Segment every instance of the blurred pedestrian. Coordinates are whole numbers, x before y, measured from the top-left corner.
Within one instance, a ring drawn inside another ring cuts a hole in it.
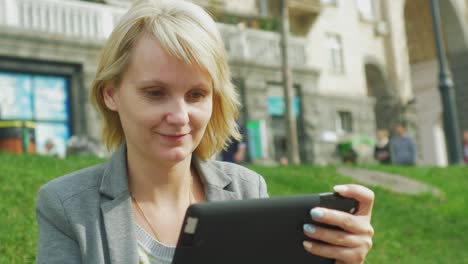
[[[464,130],[463,137],[464,153],[464,160],[465,164],[468,164],[468,130],[466,130],[465,132]]]
[[[244,141],[240,140],[234,139],[228,147],[222,151],[221,155],[221,159],[224,161],[235,163],[239,164],[245,161],[246,145]]]
[[[395,133],[391,140],[390,145],[390,149],[391,157],[393,164],[400,165],[415,165],[416,153],[415,144],[413,139],[407,131],[406,125],[403,123],[397,123],[394,128]]]
[[[50,138],[46,140],[44,147],[44,154],[50,156],[59,157],[56,145],[53,140],[53,139]]]
[[[390,143],[388,135],[388,131],[385,129],[379,129],[376,134],[377,140],[374,150],[374,157],[379,163],[384,164],[391,164]]]

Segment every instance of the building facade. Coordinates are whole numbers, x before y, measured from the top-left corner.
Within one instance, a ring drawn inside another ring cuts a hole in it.
[[[429,48],[417,48],[431,45],[427,21],[422,22],[416,14],[425,0],[292,0],[288,2],[292,35],[289,47],[295,93],[294,110],[297,121],[301,161],[305,163],[325,164],[337,162],[336,146],[339,141],[355,138],[373,138],[376,128],[391,128],[391,124],[402,119],[410,120],[419,146],[419,163],[431,165],[443,165],[447,163],[436,77],[435,53]],[[96,139],[100,138],[99,118],[87,99],[89,88],[94,77],[100,48],[131,1],[118,0],[88,1],[28,0],[0,0],[0,120],[28,120],[36,123],[36,144],[39,151],[50,136],[62,144],[72,135],[83,135]],[[285,155],[286,135],[282,86],[280,36],[274,31],[278,24],[275,1],[258,0],[226,1],[192,0],[208,9],[216,18],[230,58],[231,70],[243,104],[240,124],[247,128],[245,136],[249,145],[251,159],[255,162],[275,162]],[[461,129],[468,129],[468,123],[462,115],[467,97],[462,74],[466,46],[459,36],[466,36],[467,3],[461,0],[441,1],[449,55],[457,89]],[[361,161],[372,160],[372,151],[368,144],[356,142]],[[19,97],[25,103],[26,113],[18,108]],[[426,31],[419,30],[417,25],[426,27]]]

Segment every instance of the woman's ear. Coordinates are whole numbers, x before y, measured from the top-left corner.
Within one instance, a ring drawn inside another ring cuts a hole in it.
[[[118,96],[115,88],[107,84],[106,84],[103,89],[102,91],[105,104],[109,110],[116,111],[118,111]]]

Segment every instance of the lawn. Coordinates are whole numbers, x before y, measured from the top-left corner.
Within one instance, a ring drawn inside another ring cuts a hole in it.
[[[445,199],[441,200],[427,194],[419,196],[398,195],[379,188],[373,188],[376,194],[376,201],[374,209],[373,223],[376,233],[374,240],[374,248],[365,263],[468,263],[468,253],[466,249],[468,238],[464,233],[468,228],[468,206],[466,202],[468,197],[464,190],[468,183],[468,167],[434,168],[410,168],[374,166],[369,168],[397,173],[429,183],[441,189],[446,195]],[[38,188],[47,181],[71,171],[103,161],[92,157],[74,157],[61,160],[55,158],[35,156],[20,156],[0,153],[0,263],[34,263],[37,235],[37,229],[34,212],[35,200]],[[335,167],[296,166],[292,167],[250,167],[265,176],[271,195],[284,195],[330,191],[333,185],[351,182],[350,178],[344,177],[336,173]]]
[[[412,196],[397,194],[378,188],[372,187],[376,195],[372,222],[376,233],[374,239],[374,247],[365,263],[415,264],[420,263],[468,263],[468,237],[465,233],[468,228],[468,195],[466,191],[468,184],[468,167],[430,168],[420,168],[373,166],[368,166],[367,168],[395,173],[413,178],[433,185],[441,189],[445,194],[445,198],[441,200],[428,194],[417,196]],[[264,168],[258,167],[251,167],[265,176],[269,186],[271,195],[280,195],[313,192],[320,192],[328,190],[335,184],[352,182],[350,178],[339,176],[333,167],[320,167],[300,166],[296,167]]]

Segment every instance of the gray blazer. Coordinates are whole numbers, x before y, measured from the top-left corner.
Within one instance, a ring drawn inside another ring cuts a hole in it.
[[[36,260],[39,264],[70,263],[84,263],[97,264],[101,263],[126,264],[138,262],[137,246],[131,200],[128,189],[127,180],[126,146],[122,145],[113,155],[110,160],[102,164],[74,172],[51,181],[40,189],[37,200],[36,212],[39,232],[38,246]],[[194,157],[193,162],[202,180],[207,201],[220,200],[231,200],[266,197],[268,196],[264,179],[256,173],[241,166],[235,164],[209,160],[203,161]]]

